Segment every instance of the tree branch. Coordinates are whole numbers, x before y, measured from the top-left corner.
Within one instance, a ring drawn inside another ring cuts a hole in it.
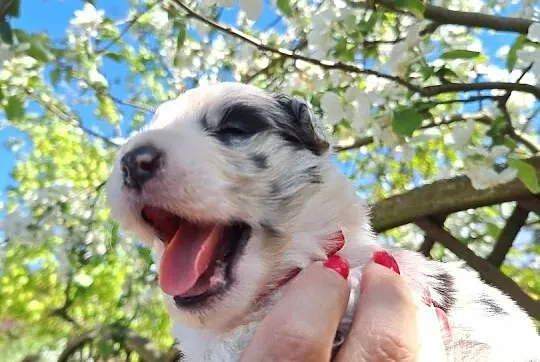
[[[522,34],[527,34],[529,26],[534,22],[532,20],[526,19],[498,16],[472,12],[458,11],[451,10],[441,7],[428,4],[425,5],[424,18],[431,20],[441,25],[462,25],[468,27],[483,28],[500,31],[516,32]],[[391,11],[398,12],[403,12],[403,10],[396,8],[394,0],[375,0],[375,3]],[[351,6],[358,7],[364,7],[368,4],[365,2],[361,2],[347,1]]]
[[[507,221],[496,242],[493,249],[487,259],[489,263],[498,268],[501,266],[505,259],[507,254],[511,248],[516,237],[520,230],[524,225],[530,212],[522,208],[518,204],[514,209]]]
[[[112,326],[103,326],[105,327],[95,328],[89,331],[83,333],[69,340],[66,346],[58,358],[58,362],[68,362],[75,353],[86,345],[93,344],[102,340],[108,340],[112,339],[120,343],[125,350],[137,353],[142,361],[153,362],[169,362],[176,361],[180,353],[176,350],[172,348],[165,353],[161,351],[148,340],[138,335],[127,328]]]
[[[155,109],[149,106],[139,103],[124,100],[106,92],[101,92],[101,94],[108,96],[114,102],[118,104],[128,106],[144,112],[147,113],[154,113]]]
[[[462,210],[492,205],[531,197],[531,193],[523,183],[517,179],[505,184],[484,190],[475,190],[466,176],[461,176],[451,179],[438,181],[375,203],[372,207],[372,221],[374,229],[379,232],[410,223],[417,219],[431,215],[448,214]],[[540,157],[533,157],[526,160],[531,166],[535,167],[538,177],[540,177]]]
[[[529,84],[504,82],[480,82],[478,83],[451,83],[424,87],[419,93],[427,97],[433,96],[445,93],[464,92],[484,90],[490,90],[494,89],[512,91],[519,91],[533,94],[538,99],[540,99],[540,88]]]
[[[431,257],[430,253],[435,244],[437,240],[429,235],[427,234],[426,234],[423,242],[420,246],[417,251],[422,254],[426,257]],[[446,216],[434,217],[433,216],[433,220],[437,223],[438,226],[443,227],[447,216],[445,215]]]
[[[34,93],[34,91],[30,89],[25,89],[26,93],[33,99],[41,105],[50,112],[58,116],[60,120],[72,126],[80,129],[84,132],[89,135],[100,139],[111,146],[118,147],[119,145],[108,138],[94,131],[83,126],[82,122],[78,119],[70,115],[55,105],[51,103],[43,101],[43,99]]]
[[[161,0],[157,0],[148,6],[145,10],[138,13],[131,19],[128,21],[126,27],[122,30],[118,36],[113,39],[102,48],[96,51],[96,55],[102,54],[115,44],[134,26],[142,16],[151,10],[156,6],[162,2]]]
[[[337,152],[341,152],[349,150],[354,149],[374,143],[374,139],[371,135],[366,137],[359,137],[355,139],[353,143],[341,142],[334,146],[334,151]]]
[[[488,126],[492,126],[493,120],[483,112],[479,112],[475,113],[451,115],[439,122],[431,122],[423,125],[418,129],[423,130],[441,126],[442,125],[448,125],[459,122],[471,120]],[[334,152],[342,152],[368,145],[374,142],[374,138],[370,135],[365,137],[357,137],[353,142],[347,141],[338,143],[334,148]],[[531,151],[533,154],[537,154],[539,150],[538,146],[532,141],[526,138],[527,137],[517,130],[512,131],[514,132],[507,132],[506,136],[521,144]]]
[[[419,226],[422,230],[432,238],[434,238],[461,259],[465,261],[470,267],[477,271],[480,277],[486,282],[501,290],[508,295],[532,317],[540,320],[540,303],[534,300],[526,293],[509,277],[504,274],[498,269],[477,255],[464,244],[454,237],[440,226],[433,220],[427,217],[415,220],[415,224]]]
[[[540,197],[537,196],[535,197],[518,200],[520,206],[526,209],[535,213],[539,216],[540,216]]]
[[[336,69],[353,73],[371,75],[392,81],[404,87],[410,91],[426,97],[434,96],[439,94],[463,91],[470,91],[492,89],[515,90],[530,93],[540,99],[540,88],[527,84],[522,84],[499,82],[467,83],[465,84],[453,83],[424,87],[415,85],[402,78],[370,69],[365,69],[357,65],[339,61],[323,60],[302,55],[288,49],[280,48],[275,48],[264,43],[258,39],[241,31],[208,18],[198,13],[185,4],[180,0],[171,0],[176,7],[183,10],[191,17],[215,29],[241,40],[254,46],[261,51],[269,52],[284,57],[304,61],[319,66],[324,69]]]
[[[365,69],[353,64],[344,63],[339,61],[321,60],[305,56],[284,48],[275,48],[264,43],[258,39],[229,26],[224,25],[206,17],[198,13],[179,0],[171,0],[176,6],[182,9],[191,17],[209,26],[252,45],[261,51],[269,52],[280,56],[297,60],[301,60],[309,63],[317,65],[325,69],[338,69],[354,73],[372,75],[393,81],[405,87],[411,91],[416,93],[420,93],[422,88],[416,86],[398,77],[369,69]]]

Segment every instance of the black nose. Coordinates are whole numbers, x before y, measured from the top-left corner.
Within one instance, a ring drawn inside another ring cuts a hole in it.
[[[122,157],[121,162],[122,171],[124,184],[130,188],[141,190],[144,183],[154,177],[162,164],[162,155],[160,151],[154,147],[148,145],[144,146],[138,147],[128,152]]]

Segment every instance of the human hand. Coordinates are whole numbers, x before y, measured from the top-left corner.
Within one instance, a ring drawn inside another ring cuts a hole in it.
[[[241,362],[254,361],[330,361],[335,333],[346,308],[349,295],[349,286],[343,275],[348,273],[346,262],[338,256],[332,256],[325,264],[315,263],[301,272],[296,278],[289,282],[283,295],[260,325],[252,341],[243,354]],[[393,258],[387,252],[379,252],[374,261],[368,264],[363,270],[360,294],[350,331],[333,360],[338,362],[365,361],[393,361],[400,362],[417,361],[422,353],[425,359],[426,349],[421,350],[418,338],[417,309],[410,291],[404,280],[398,275],[399,269]],[[428,324],[428,329],[432,327],[438,329],[439,325],[434,307],[426,307],[426,311],[422,311],[423,316],[432,319]],[[428,349],[429,353],[444,357],[444,349],[441,338],[437,336],[439,344]],[[423,335],[440,336],[440,330],[424,331]],[[338,265],[338,274],[331,269]]]

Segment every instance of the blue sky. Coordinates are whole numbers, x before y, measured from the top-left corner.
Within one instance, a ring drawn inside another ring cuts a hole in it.
[[[12,27],[20,28],[28,32],[45,32],[53,39],[57,40],[62,38],[75,10],[82,8],[83,0],[60,1],[56,0],[22,0],[21,18],[12,20]],[[495,65],[504,66],[503,62],[495,57],[495,53],[501,46],[512,43],[515,36],[514,34],[481,32],[481,37],[485,49]],[[5,190],[8,185],[13,185],[13,181],[9,175],[16,161],[13,154],[4,147],[0,147],[0,158],[2,165],[0,169],[0,200],[5,199]],[[95,3],[98,9],[104,9],[107,15],[114,19],[124,18],[126,14],[128,1],[124,0],[111,1],[99,0]],[[82,108],[77,110],[81,115],[86,126],[99,129],[105,134],[110,135],[111,131],[95,118],[90,108],[86,109]],[[265,9],[260,19],[255,23],[255,27],[260,29],[265,28],[276,20],[277,14],[269,5],[269,1],[265,0]],[[4,144],[9,138],[19,138],[23,135],[19,132],[8,128],[0,130],[0,145]],[[238,6],[230,9],[225,9],[220,17],[222,21],[228,23],[234,22],[238,11]],[[125,71],[111,61],[104,65],[104,74],[109,75]],[[121,98],[125,91],[121,85],[113,85],[113,93]],[[355,172],[351,165],[346,165],[341,169],[346,173]],[[129,115],[132,110],[128,108],[121,108],[125,113],[124,118],[129,120]],[[276,26],[281,30],[285,29],[283,23],[278,22]]]

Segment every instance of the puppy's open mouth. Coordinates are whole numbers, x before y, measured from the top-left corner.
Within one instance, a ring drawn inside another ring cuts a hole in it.
[[[183,307],[199,305],[214,296],[225,292],[230,286],[232,282],[232,268],[243,248],[251,233],[251,229],[247,224],[239,222],[233,222],[229,224],[207,223],[194,223],[160,208],[149,206],[145,206],[141,212],[142,218],[151,225],[165,246],[161,261],[159,276],[160,286],[164,293],[174,297],[177,306]]]

